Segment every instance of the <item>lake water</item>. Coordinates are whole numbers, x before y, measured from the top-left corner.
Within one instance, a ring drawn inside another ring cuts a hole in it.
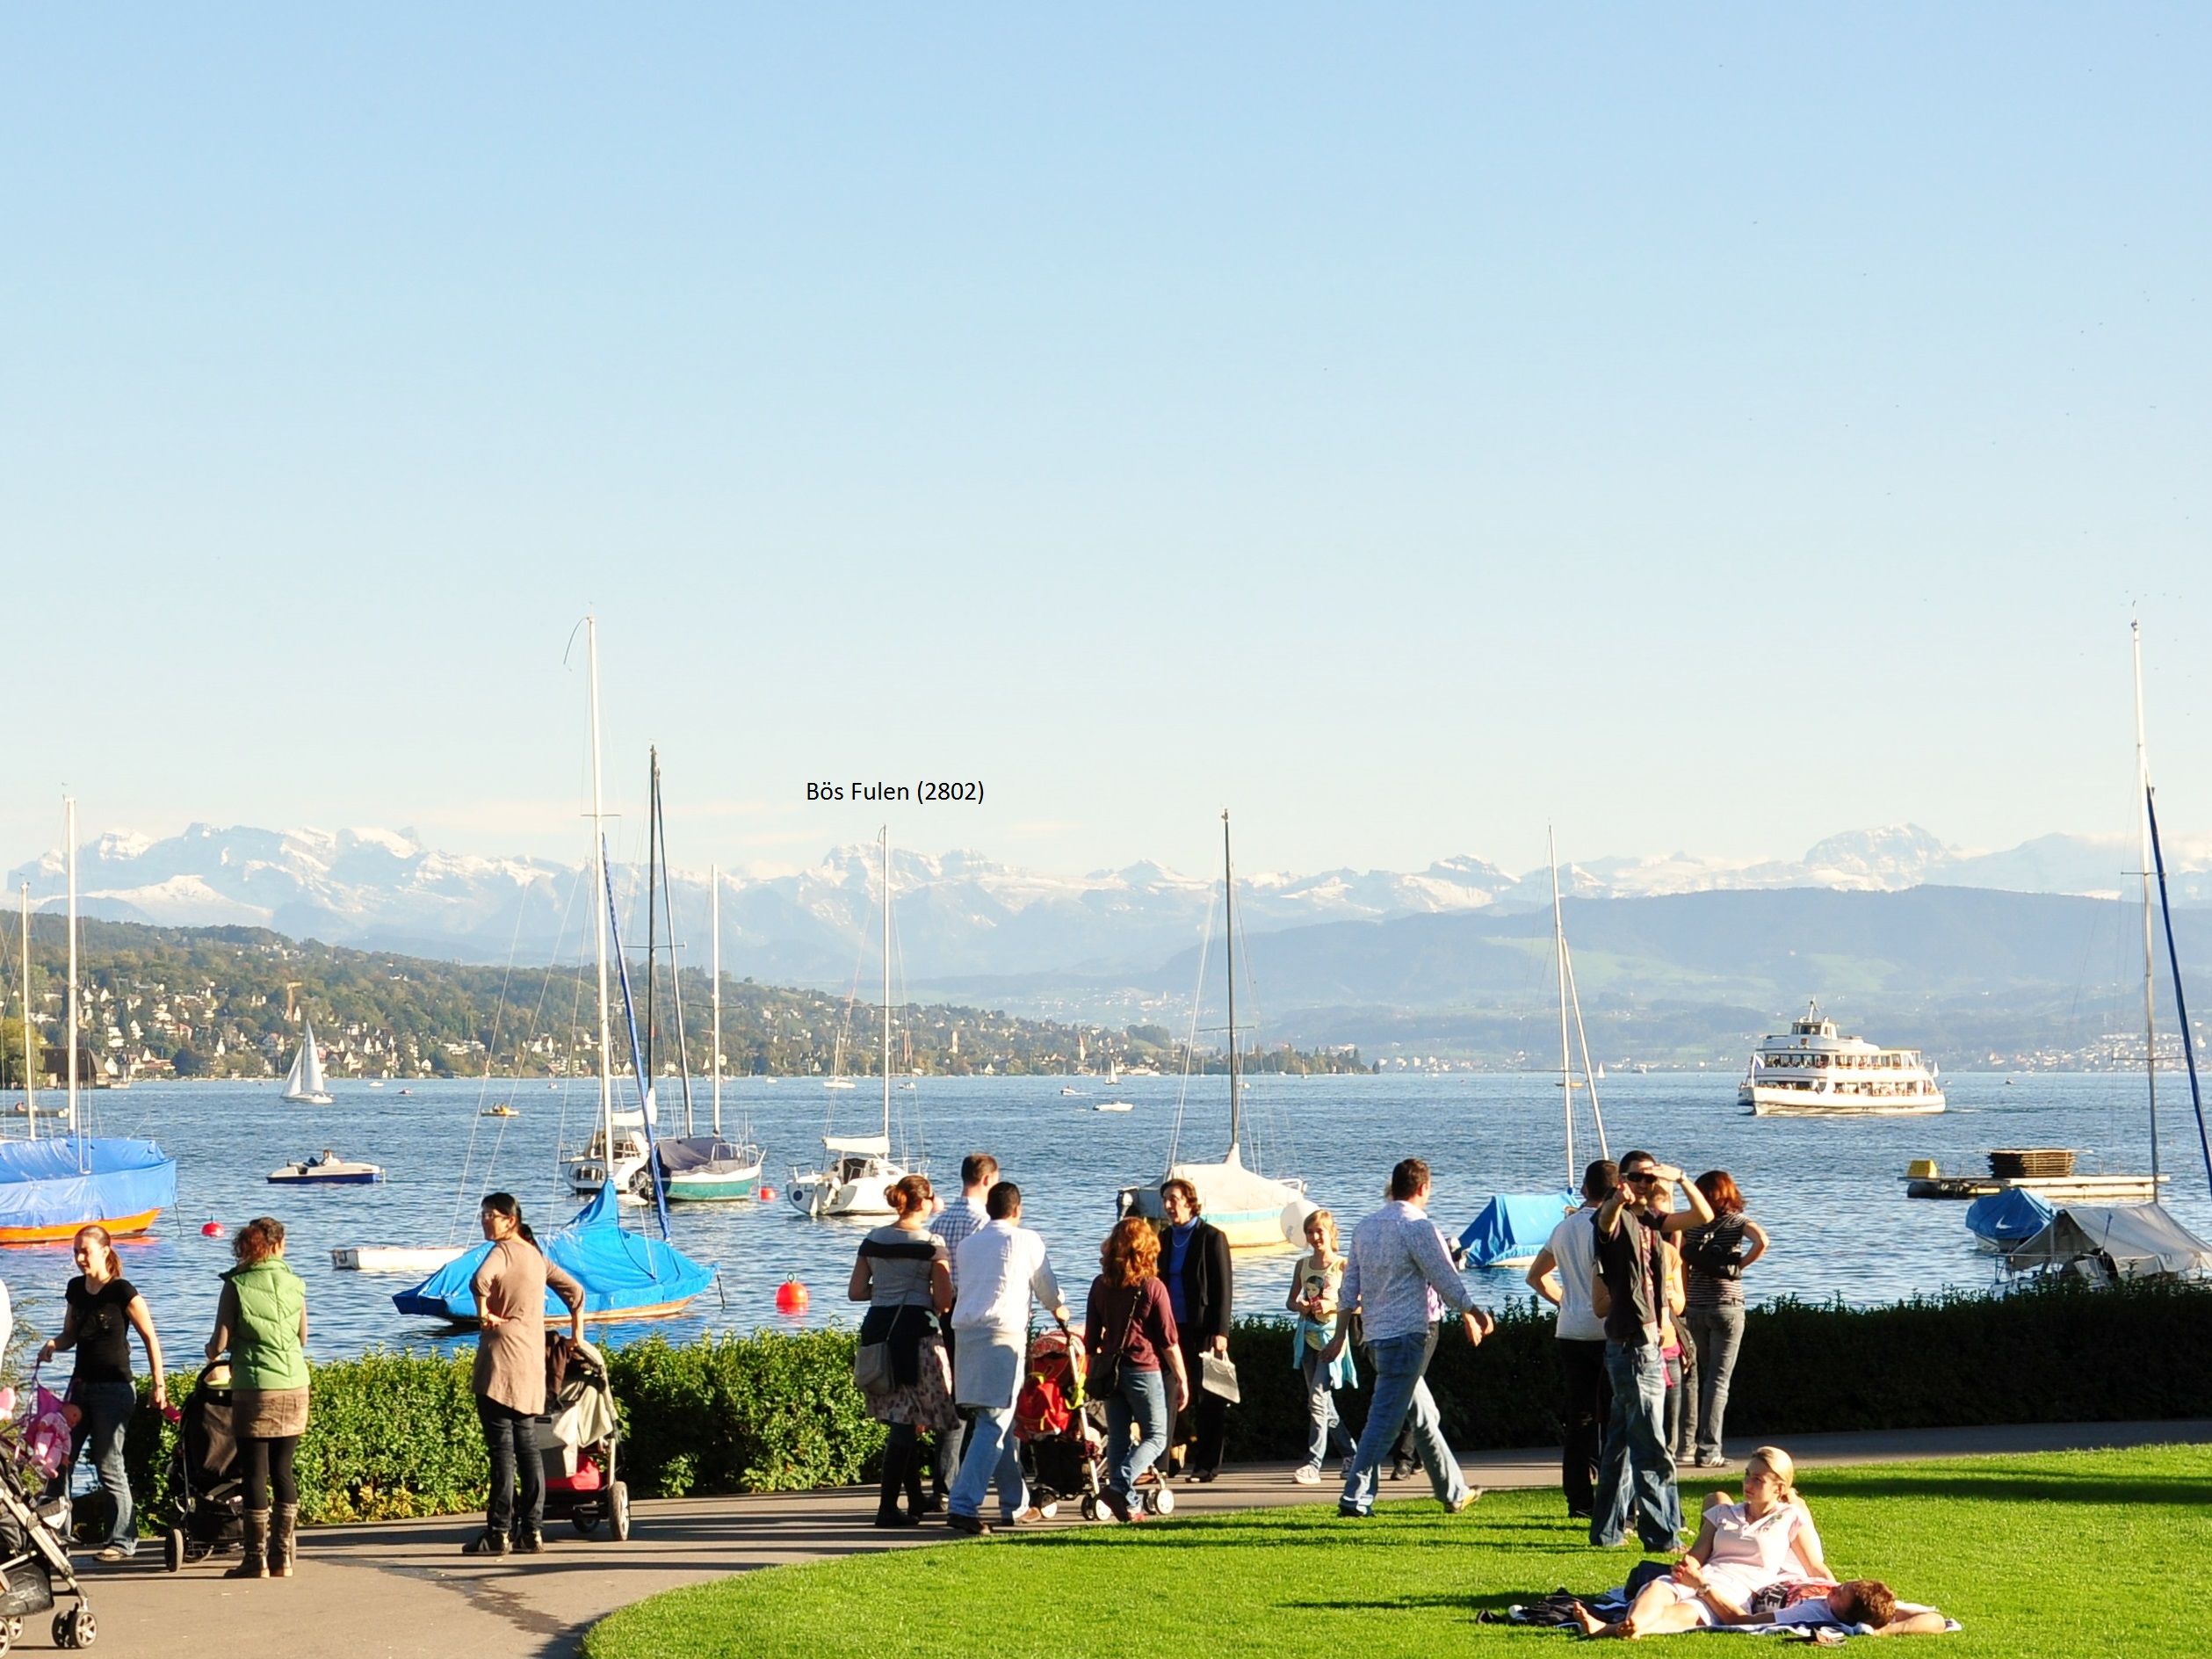
[[[314,1354],[331,1358],[376,1345],[454,1348],[472,1339],[397,1314],[389,1299],[408,1279],[332,1271],[329,1249],[358,1243],[434,1244],[473,1239],[474,1198],[490,1186],[513,1190],[540,1231],[575,1212],[555,1184],[556,1148],[587,1133],[596,1097],[593,1084],[494,1083],[336,1084],[331,1107],[287,1105],[273,1083],[149,1085],[93,1097],[99,1133],[152,1135],[179,1160],[179,1205],[150,1237],[122,1245],[127,1273],[141,1287],[178,1365],[192,1360],[209,1328],[229,1244],[199,1235],[200,1222],[275,1213],[290,1228],[290,1259],[307,1280]],[[1992,1264],[1963,1229],[1963,1203],[1907,1200],[1898,1177],[1910,1157],[1935,1157],[1947,1171],[1978,1171],[1990,1148],[2038,1145],[2079,1148],[2084,1169],[2147,1169],[2149,1142],[2139,1076],[1950,1075],[1948,1112],[1929,1119],[1751,1119],[1736,1106],[1734,1076],[1671,1073],[1601,1080],[1611,1150],[1644,1147],[1695,1173],[1717,1166],[1732,1171],[1775,1245],[1746,1280],[1754,1301],[1783,1294],[1864,1303],[1992,1282]],[[1418,1154],[1435,1166],[1435,1217],[1455,1234],[1493,1191],[1542,1191],[1565,1177],[1557,1081],[1531,1073],[1256,1080],[1247,1112],[1271,1171],[1303,1175],[1316,1198],[1348,1220],[1372,1209],[1396,1158]],[[1182,1081],[1126,1078],[1112,1092],[1135,1110],[1106,1115],[1061,1094],[1062,1078],[925,1079],[896,1097],[905,1129],[920,1132],[941,1190],[956,1189],[959,1156],[983,1148],[1001,1157],[1078,1307],[1112,1214],[1116,1185],[1162,1170]],[[794,1079],[726,1087],[726,1128],[750,1116],[780,1195],[774,1202],[677,1206],[675,1242],[722,1270],[724,1286],[681,1318],[611,1329],[617,1343],[655,1328],[679,1340],[708,1330],[852,1322],[842,1292],[862,1226],[806,1221],[781,1195],[794,1163],[812,1165],[831,1107],[845,1134],[871,1130],[879,1098]],[[52,1330],[72,1265],[63,1246],[0,1250],[21,1329]],[[2187,1226],[2212,1237],[2212,1212],[2182,1084],[2163,1103],[2170,1203]],[[387,1168],[386,1184],[300,1192],[266,1185],[268,1170],[327,1146]],[[1188,1156],[1218,1157],[1225,1128],[1225,1081],[1217,1076],[1191,1083],[1183,1137]],[[1239,1311],[1276,1311],[1289,1284],[1290,1254],[1239,1258]],[[788,1277],[808,1286],[813,1306],[803,1322],[775,1314],[774,1291]],[[1484,1301],[1526,1294],[1515,1271],[1470,1274]],[[512,1120],[480,1118],[481,1105],[505,1099],[521,1111]]]

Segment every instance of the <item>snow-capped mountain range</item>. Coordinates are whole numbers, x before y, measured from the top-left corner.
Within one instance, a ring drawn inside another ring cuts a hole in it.
[[[110,831],[80,849],[80,903],[86,916],[172,925],[246,924],[333,943],[473,960],[544,960],[588,947],[580,868],[543,859],[452,854],[425,848],[412,832],[368,829],[283,832],[197,824],[165,839]],[[1017,869],[967,850],[932,856],[894,851],[900,954],[911,979],[1152,967],[1193,945],[1218,900],[1218,879],[1144,863],[1073,878]],[[1688,854],[1597,858],[1561,868],[1562,885],[1578,898],[1622,898],[1717,890],[1804,887],[1889,892],[1927,884],[2112,896],[2138,859],[2121,837],[2045,836],[2002,852],[1964,851],[1907,823],[1842,834],[1820,842],[1798,860],[1739,861]],[[724,963],[731,972],[766,978],[842,983],[867,956],[875,878],[871,847],[853,844],[794,874],[723,878]],[[1250,931],[1275,931],[1319,923],[1545,905],[1551,896],[1548,869],[1517,875],[1465,855],[1412,873],[1341,869],[1305,875],[1261,872],[1240,878],[1240,902]],[[2212,902],[2212,838],[2168,848],[2168,866],[2177,902]],[[705,881],[693,875],[675,881],[679,931],[694,959],[705,956]],[[62,859],[56,850],[8,874],[50,909],[63,893]]]

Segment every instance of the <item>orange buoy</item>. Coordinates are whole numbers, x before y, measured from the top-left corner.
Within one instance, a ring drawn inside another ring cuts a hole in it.
[[[777,1196],[776,1189],[772,1185],[763,1184],[758,1188],[755,1197],[762,1201],[772,1201]]]
[[[776,1293],[776,1306],[778,1312],[789,1315],[802,1314],[807,1309],[810,1299],[806,1286],[795,1279],[785,1280]]]
[[[224,1236],[225,1229],[220,1221],[211,1217],[202,1225],[200,1231],[203,1236],[213,1238],[220,1238]]]

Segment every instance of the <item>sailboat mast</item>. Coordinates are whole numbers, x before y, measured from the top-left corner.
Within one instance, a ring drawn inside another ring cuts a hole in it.
[[[674,933],[674,908],[669,860],[665,843],[665,815],[662,806],[656,753],[654,785],[654,833],[658,851],[661,912],[667,927],[678,1070],[684,1111],[684,1133],[687,1137],[695,1134],[695,1107],[689,1070],[688,1043],[682,997],[680,970]]]
[[[2157,1092],[2154,938],[2152,907],[2153,855],[2139,621],[2131,621],[2137,769],[2136,805],[2140,835],[2146,1083],[2151,1137],[2151,1160],[2154,1199],[2160,1170],[2160,1155]]]
[[[648,800],[647,892],[648,903],[647,960],[645,1057],[647,1077],[644,1087],[652,1087],[658,1075],[656,1054],[657,1020],[656,1016],[657,861],[660,799],[660,774],[656,746],[649,749],[650,770]]]
[[[1555,969],[1558,1003],[1561,1054],[1561,1083],[1565,1123],[1565,1142],[1567,1186],[1571,1189],[1576,1185],[1575,1169],[1573,1088],[1569,1043],[1569,993],[1562,905],[1556,850],[1556,832],[1548,825],[1547,833],[1555,927]]]
[[[73,797],[65,797],[65,858],[68,889],[67,906],[68,948],[66,1060],[68,1122],[72,1138],[79,1134],[78,1105],[79,1070],[77,1034],[79,1012],[77,888],[76,879],[76,804]]]
[[[1227,1014],[1230,1112],[1229,1157],[1236,1158],[1240,1143],[1240,1117],[1241,1108],[1238,1044],[1235,1017],[1235,955],[1236,932],[1233,903],[1233,874],[1231,853],[1229,812],[1225,808],[1222,815],[1224,828],[1225,914],[1227,976]]]
[[[31,898],[30,885],[26,882],[21,885],[21,934],[23,1023],[22,1034],[23,1090],[31,1141],[37,1140],[37,1110],[33,1081],[37,1061],[33,1055],[33,1025],[30,996],[31,982],[31,953],[30,937]]]
[[[883,968],[882,1027],[882,1132],[887,1146],[890,1134],[892,1105],[891,931],[892,870],[887,824],[881,830],[883,897],[882,941]]]
[[[723,1064],[719,910],[719,868],[710,865],[710,902],[711,920],[712,1037],[712,1054],[713,1076],[712,1087],[713,1132],[718,1140],[721,1134],[721,1103]]]
[[[611,902],[604,828],[604,820],[600,748],[601,712],[595,616],[586,618],[587,626],[594,870],[598,895],[594,909],[599,1032],[599,1087],[604,1149],[608,1179],[611,1181],[613,1152],[611,1032],[607,941],[608,908]]]

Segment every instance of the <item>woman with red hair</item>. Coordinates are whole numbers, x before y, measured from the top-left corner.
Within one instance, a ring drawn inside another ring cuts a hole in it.
[[[1730,1387],[1744,1332],[1746,1307],[1740,1273],[1765,1253],[1769,1242],[1766,1231],[1746,1214],[1744,1196],[1728,1171],[1716,1169],[1698,1177],[1695,1184],[1715,1213],[1713,1222],[1684,1234],[1681,1247],[1687,1279],[1687,1323],[1697,1358],[1697,1385],[1682,1401],[1681,1442],[1695,1440],[1695,1463],[1699,1467],[1725,1467],[1722,1435]]]

